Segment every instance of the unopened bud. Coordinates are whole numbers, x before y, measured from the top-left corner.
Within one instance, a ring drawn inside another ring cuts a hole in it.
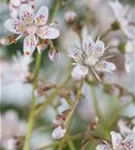
[[[43,52],[47,47],[48,45],[48,41],[46,40],[42,40],[38,43],[37,48],[39,53]]]
[[[75,20],[77,16],[76,12],[72,11],[67,11],[69,12],[66,12],[64,16],[65,20],[67,23],[71,23]]]
[[[50,60],[54,62],[55,61],[59,61],[60,57],[60,52],[58,50],[54,49],[51,51],[49,51],[48,55]]]
[[[66,133],[66,129],[62,128],[62,126],[58,126],[58,127],[54,129],[52,133],[52,137],[56,140],[59,140],[64,137],[65,133]]]

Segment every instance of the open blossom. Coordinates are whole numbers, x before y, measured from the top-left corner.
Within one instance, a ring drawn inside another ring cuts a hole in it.
[[[96,150],[134,150],[135,146],[135,134],[133,133],[128,134],[124,140],[120,134],[113,131],[111,132],[111,136],[112,148],[108,143],[99,145],[96,147]]]
[[[135,39],[135,29],[134,14],[134,10],[127,5],[125,6],[121,4],[118,0],[113,1],[115,2],[109,2],[110,5],[114,13],[116,19],[120,25],[121,29],[126,36],[130,39],[132,40]]]
[[[59,32],[58,30],[54,28],[50,25],[47,25],[48,13],[49,15],[48,9],[46,6],[42,6],[34,16],[34,10],[28,5],[24,4],[20,6],[19,15],[19,19],[17,18],[10,19],[6,20],[5,25],[7,29],[15,34],[21,35],[18,38],[18,39],[23,36],[25,36],[24,42],[23,46],[24,54],[32,54],[35,49],[36,48],[38,44],[39,38],[46,40],[47,39],[54,39],[58,37],[60,33]]]
[[[62,128],[62,126],[59,126],[55,128],[52,133],[52,137],[57,140],[59,140],[64,137],[65,133],[66,133],[66,129]]]
[[[69,52],[68,56],[74,60],[74,63],[73,63],[75,66],[72,72],[72,77],[77,80],[83,79],[84,78],[92,71],[97,78],[99,79],[98,75],[97,75],[96,71],[101,72],[110,72],[114,71],[116,67],[115,66],[113,63],[109,62],[106,61],[103,57],[103,55],[106,49],[105,46],[104,42],[98,39],[97,39],[96,43],[92,38],[92,37],[87,34],[87,32],[86,28],[84,28],[82,34],[82,42],[78,43],[77,44],[75,48],[74,48],[70,51]]]

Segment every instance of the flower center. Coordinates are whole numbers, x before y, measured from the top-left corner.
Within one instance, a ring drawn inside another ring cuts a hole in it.
[[[37,33],[38,29],[38,27],[34,25],[31,25],[27,27],[26,30],[28,33],[28,34],[32,35]]]
[[[94,66],[98,60],[98,59],[92,56],[88,57],[87,57],[84,62],[85,65],[90,66]]]

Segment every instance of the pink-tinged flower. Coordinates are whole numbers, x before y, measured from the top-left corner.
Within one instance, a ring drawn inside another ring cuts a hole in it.
[[[69,23],[74,21],[77,16],[76,12],[72,11],[67,11],[64,15],[65,21]]]
[[[42,6],[35,15],[33,9],[29,6],[25,4],[22,4],[19,11],[19,19],[17,18],[10,19],[6,20],[5,25],[7,29],[15,34],[18,34],[19,36],[19,38],[23,36],[25,36],[23,47],[24,53],[28,55],[33,53],[33,52],[37,46],[37,44],[39,40],[39,38],[46,40],[47,39],[55,39],[60,35],[59,31],[51,26],[46,24],[48,19],[48,13],[49,15],[48,9],[46,6]]]
[[[135,134],[133,132],[129,134],[123,139],[121,135],[120,134],[113,131],[111,133],[111,137],[112,149],[111,147],[108,143],[99,145],[96,147],[96,150],[134,150],[135,146]]]
[[[125,5],[125,6],[121,4],[118,0],[113,1],[115,2],[109,2],[110,5],[114,13],[116,19],[120,25],[121,29],[127,38],[132,40],[135,39],[135,29],[134,14],[134,9],[129,6],[130,5]]]
[[[104,42],[98,39],[97,39],[96,43],[92,38],[92,37],[87,34],[87,32],[86,28],[84,28],[82,34],[82,42],[77,43],[75,48],[74,48],[70,51],[69,52],[68,56],[73,59],[74,63],[72,64],[75,65],[75,66],[72,72],[72,75],[74,79],[79,80],[83,79],[92,71],[97,78],[99,80],[100,80],[96,72],[96,71],[101,72],[110,72],[114,71],[116,67],[115,66],[113,63],[105,61],[105,57],[102,56],[104,55],[106,48]]]

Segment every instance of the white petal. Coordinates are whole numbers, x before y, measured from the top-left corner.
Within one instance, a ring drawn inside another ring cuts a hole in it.
[[[76,66],[75,66],[72,72],[72,77],[76,80],[80,80],[85,78],[85,77],[88,73],[88,68],[82,65],[78,65]]]
[[[45,25],[48,18],[48,12],[49,14],[48,9],[46,6],[42,6],[38,11],[35,18],[35,22],[38,26],[43,25]]]
[[[57,39],[55,38],[59,37],[60,33],[59,30],[56,29],[48,26],[43,26],[45,27],[40,27],[39,30],[38,34],[37,34],[40,38],[45,39]]]
[[[16,19],[17,20],[13,19],[10,19],[6,20],[4,24],[7,29],[8,30],[16,34],[23,34],[25,30],[25,26],[24,25],[21,21]]]
[[[111,150],[109,146],[104,144],[101,144],[97,146],[96,149],[97,150]]]
[[[126,148],[127,146],[129,150],[134,150],[135,148],[135,133],[130,133],[123,142],[123,144],[124,144]]]
[[[33,35],[34,36],[29,36],[25,37],[24,42],[23,50],[24,48],[24,54],[28,55],[32,54],[35,49],[37,45],[37,40],[35,36]]]
[[[73,58],[75,62],[79,63],[83,61],[82,52],[82,50],[77,48],[72,48],[74,49],[69,49],[68,52],[68,57],[72,58],[72,60]]]
[[[104,53],[105,49],[105,45],[104,42],[103,42],[99,40],[95,43],[94,52],[94,56],[97,57],[101,57]]]
[[[84,41],[83,39],[83,46],[82,44],[83,48],[83,52],[84,50],[87,55],[91,55],[93,53],[94,47],[94,42],[91,36],[87,36],[85,39]]]
[[[24,23],[29,24],[33,23],[34,13],[33,9],[28,5],[24,4],[22,5],[21,6],[19,12],[19,16],[20,18]]]
[[[130,40],[134,40],[135,38],[135,27],[130,25],[126,25],[128,26],[125,26],[121,28],[126,37]]]
[[[65,133],[66,133],[66,129],[64,129],[60,126],[57,127],[57,129],[56,127],[52,133],[52,137],[57,140],[58,140],[64,137]]]
[[[113,148],[117,150],[120,146],[122,141],[122,138],[120,134],[113,131],[111,133],[111,137]]]
[[[100,72],[110,72],[110,73],[116,69],[116,67],[113,63],[105,61],[102,61],[98,63],[95,67],[96,70]]]

